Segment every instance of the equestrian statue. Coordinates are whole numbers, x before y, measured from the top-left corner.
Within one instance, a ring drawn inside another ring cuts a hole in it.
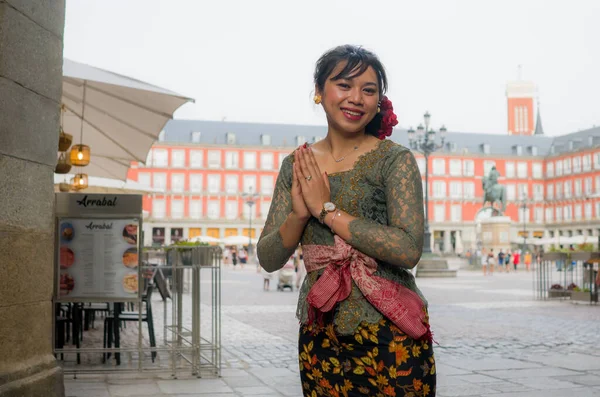
[[[489,202],[492,209],[493,216],[502,216],[506,208],[506,188],[498,183],[498,177],[501,176],[494,165],[489,172],[487,177],[483,176],[482,182],[484,194],[483,207]],[[494,205],[499,202],[499,207]]]

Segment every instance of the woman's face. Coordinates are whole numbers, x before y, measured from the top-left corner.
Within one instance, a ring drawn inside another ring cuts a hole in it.
[[[372,67],[368,67],[364,73],[351,79],[345,79],[331,80],[331,76],[335,76],[345,67],[345,62],[340,62],[333,71],[326,81],[323,90],[316,89],[317,94],[321,95],[322,99],[322,105],[327,115],[328,123],[332,126],[340,131],[352,133],[362,132],[376,114],[379,100],[379,87],[376,72]]]

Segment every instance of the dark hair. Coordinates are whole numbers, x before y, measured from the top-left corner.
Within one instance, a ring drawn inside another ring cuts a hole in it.
[[[371,66],[376,73],[378,82],[380,100],[382,99],[388,87],[387,77],[384,66],[379,59],[374,53],[359,46],[349,45],[342,45],[329,50],[322,55],[317,62],[314,74],[314,82],[319,90],[323,90],[327,79],[336,80],[344,78],[349,79],[362,75]],[[365,131],[371,135],[377,136],[381,123],[382,115],[378,112],[375,117],[367,124]],[[333,71],[341,61],[347,61],[346,65],[337,75],[330,77]]]

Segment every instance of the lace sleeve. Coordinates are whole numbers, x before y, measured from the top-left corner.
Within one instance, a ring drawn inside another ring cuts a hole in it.
[[[285,264],[295,251],[295,248],[285,248],[279,230],[282,225],[292,210],[291,195],[290,196],[292,177],[292,154],[286,157],[282,163],[281,169],[277,179],[271,204],[265,225],[257,244],[257,255],[261,266],[267,271],[272,272],[279,269]]]
[[[386,205],[388,217],[388,225],[383,225],[373,221],[359,218],[352,221],[349,226],[351,237],[349,243],[362,252],[376,259],[405,268],[412,268],[417,264],[421,256],[423,247],[424,221],[423,194],[421,176],[413,155],[408,149],[398,146],[384,165],[382,172],[385,188]]]

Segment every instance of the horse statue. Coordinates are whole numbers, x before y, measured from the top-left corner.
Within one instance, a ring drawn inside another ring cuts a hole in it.
[[[482,178],[482,182],[484,193],[483,207],[489,202],[491,207],[494,211],[494,215],[502,215],[506,208],[506,190],[505,186],[501,185],[496,181],[498,181],[499,173],[494,166],[491,170],[487,177]],[[498,208],[493,205],[499,201],[500,207]]]

